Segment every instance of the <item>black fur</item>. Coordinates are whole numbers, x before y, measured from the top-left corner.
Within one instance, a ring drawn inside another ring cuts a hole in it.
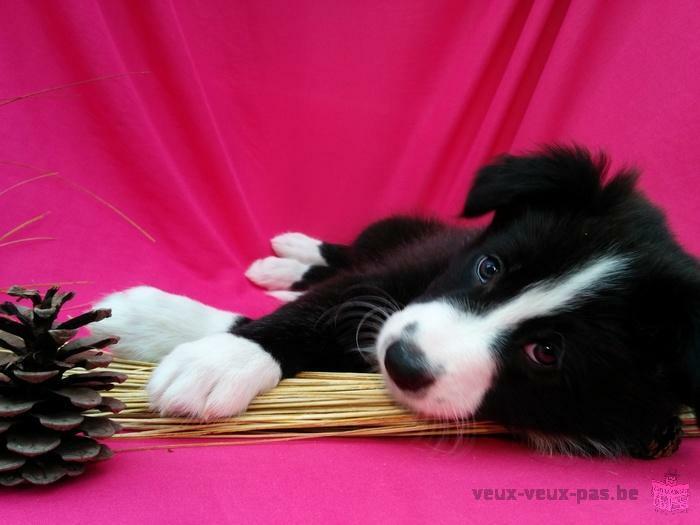
[[[256,341],[279,362],[286,377],[303,370],[362,371],[370,367],[356,346],[371,345],[377,330],[359,325],[369,318],[375,328],[383,321],[372,313],[374,306],[393,310],[415,302],[447,297],[477,313],[512,297],[533,283],[562,274],[603,253],[623,254],[630,261],[620,282],[568,310],[524,322],[498,341],[499,371],[477,414],[568,452],[598,452],[653,457],[674,451],[681,431],[676,417],[682,405],[700,406],[700,275],[697,261],[680,247],[668,229],[662,213],[634,188],[636,173],[627,169],[606,180],[608,163],[604,156],[593,157],[583,148],[550,147],[532,155],[502,157],[480,171],[463,210],[467,217],[496,211],[493,221],[483,230],[462,229],[431,220],[401,217],[384,220],[367,228],[351,246],[323,245],[322,252],[330,266],[312,268],[299,288],[310,288],[304,296],[265,317],[233,328],[233,332]],[[521,349],[530,341],[557,337],[564,350],[560,366],[550,370],[533,367]],[[506,270],[486,287],[475,278],[474,266],[483,254],[497,254]]]

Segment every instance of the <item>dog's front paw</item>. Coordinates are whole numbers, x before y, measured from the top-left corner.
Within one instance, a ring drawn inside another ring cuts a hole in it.
[[[148,385],[148,390],[151,408],[162,415],[195,417],[207,420],[228,417],[243,413],[255,396],[276,386],[281,378],[281,369],[277,361],[258,344],[250,340],[230,334],[218,334],[180,345],[167,355],[156,369]]]
[[[270,240],[273,250],[277,256],[287,259],[292,259],[304,263],[312,265],[328,265],[321,252],[322,241],[313,238],[301,233],[289,232],[290,233],[280,234]]]
[[[294,259],[290,259],[270,256],[265,258],[254,261],[245,273],[245,276],[257,285],[270,290],[289,290],[294,284],[303,280],[304,275],[312,266]]]

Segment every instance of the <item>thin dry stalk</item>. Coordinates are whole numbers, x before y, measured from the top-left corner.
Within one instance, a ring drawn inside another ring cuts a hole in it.
[[[64,90],[70,88],[93,83],[125,77],[132,75],[143,74],[148,74],[148,71],[133,71],[131,72],[127,72],[97,77],[46,88],[20,95],[3,99],[0,99],[0,107],[22,100],[39,96],[58,91]]]
[[[4,195],[10,191],[29,183],[50,177],[58,176],[58,172],[48,172],[30,178],[24,179],[0,191],[0,196]]]
[[[134,220],[115,205],[105,199],[86,187],[61,175],[57,172],[47,172],[39,167],[24,163],[7,161],[0,161],[0,164],[14,165],[42,173],[40,175],[27,179],[22,180],[0,191],[0,196],[16,188],[29,183],[49,177],[55,176],[66,183],[85,193],[118,215],[145,237],[152,242],[156,242],[155,238]],[[26,226],[26,223],[17,227],[20,228]]]
[[[18,225],[0,236],[0,241],[4,240],[26,227],[42,219],[50,213],[50,210],[41,214],[37,215]]]
[[[24,288],[29,288],[34,289],[41,288],[45,288],[53,286],[78,285],[84,285],[93,284],[95,281],[83,280],[78,280],[76,281],[58,281],[39,283],[31,283],[15,284],[8,286],[0,287],[0,292],[6,293],[12,286]]]
[[[31,237],[18,239],[1,243],[0,242],[0,247],[4,247],[17,244],[36,241],[49,240],[56,240],[55,238],[42,236],[40,237]]]
[[[156,239],[137,223],[116,206],[98,195],[86,187],[74,181],[68,179],[59,175],[59,177],[67,183],[85,193],[111,210],[118,215],[129,224],[138,231],[145,237],[152,242],[155,243]]]

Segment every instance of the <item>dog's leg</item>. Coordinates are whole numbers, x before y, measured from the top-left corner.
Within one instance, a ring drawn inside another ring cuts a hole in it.
[[[336,275],[340,269],[355,268],[368,264],[373,264],[394,250],[445,229],[445,225],[434,220],[398,216],[382,220],[372,224],[362,232],[352,244],[348,246],[324,242],[301,233],[287,233],[276,236],[270,242],[276,255],[257,260],[246,270],[246,276],[257,285],[267,289],[269,294],[285,302],[297,299],[306,290]]]
[[[246,276],[257,285],[269,290],[269,294],[283,301],[289,301],[298,298],[304,290],[336,274],[338,270],[349,265],[348,247],[324,242],[299,233],[287,233],[274,237],[271,241],[272,248],[276,255],[254,261],[246,272]]]
[[[336,278],[331,284],[312,289],[296,301],[284,305],[270,315],[234,327],[231,333],[214,335],[178,346],[166,357],[155,371],[148,387],[152,408],[166,415],[184,415],[210,419],[230,416],[243,412],[255,395],[273,388],[282,377],[289,377],[302,370],[365,371],[370,368],[364,356],[354,348],[358,324],[369,318],[364,311],[358,315],[357,304],[361,302],[369,316],[378,315],[367,324],[378,323],[390,314],[386,310],[391,303],[382,295],[373,306],[367,293],[377,294],[383,283],[357,274]],[[348,339],[344,339],[338,330],[346,330],[352,336]],[[347,304],[345,312],[336,308]]]
[[[111,347],[114,354],[124,358],[154,362],[158,362],[177,346],[213,334],[226,333],[238,323],[245,322],[247,318],[230,312],[222,311],[185,297],[168,293],[152,287],[140,286],[106,296],[96,304],[95,308],[108,308],[112,310],[112,316],[90,326],[95,335],[115,335],[120,337],[119,343]]]

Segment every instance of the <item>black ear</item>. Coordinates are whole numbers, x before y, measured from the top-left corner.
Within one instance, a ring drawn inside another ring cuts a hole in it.
[[[555,207],[589,203],[600,193],[602,180],[607,170],[608,164],[607,158],[604,154],[593,155],[585,149],[577,146],[567,147],[554,145],[547,147],[538,152],[521,156],[504,155],[480,170],[469,194],[463,212],[463,216],[472,217],[479,216],[491,211],[520,206],[540,206]]]

